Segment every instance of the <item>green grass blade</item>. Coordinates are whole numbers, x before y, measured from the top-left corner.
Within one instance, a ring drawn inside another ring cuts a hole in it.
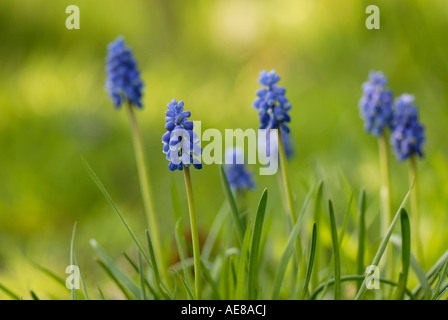
[[[447,274],[448,266],[448,260],[447,260],[441,273],[439,276],[439,280],[435,288],[433,293],[432,300],[437,300],[438,296],[439,298],[440,289],[442,285],[444,279]]]
[[[119,288],[123,287],[127,289],[134,299],[140,297],[140,289],[137,284],[122,271],[114,261],[104,250],[96,241],[95,239],[91,239],[90,243],[92,247],[98,255],[100,265],[107,271],[109,271],[111,277],[120,283]],[[127,290],[122,290],[125,295],[129,296],[124,292]]]
[[[135,299],[132,296],[124,286],[118,279],[107,265],[100,259],[95,259],[96,261],[99,265],[106,273],[111,279],[118,287],[129,301],[130,300]]]
[[[310,253],[308,261],[308,263],[306,271],[306,276],[304,286],[302,299],[305,299],[307,292],[308,294],[309,284],[313,269],[313,265],[315,256],[317,240],[317,231],[316,224],[314,221],[313,225],[312,234],[311,246]]]
[[[249,278],[248,283],[249,295],[249,299],[254,299],[257,294],[258,280],[257,282],[258,268],[258,259],[259,249],[263,226],[266,209],[268,192],[266,187],[263,192],[258,205],[257,213],[252,238],[252,242],[250,251],[249,262],[249,272],[248,276]]]
[[[405,209],[402,209],[401,216],[402,245],[402,268],[400,273],[398,282],[399,286],[395,298],[397,300],[403,300],[405,292],[404,291],[407,285],[408,275],[410,266],[411,252],[410,224],[408,215]]]
[[[227,199],[229,203],[235,228],[240,245],[241,245],[244,237],[245,231],[239,212],[235,199],[230,187],[225,170],[224,166],[220,164],[220,172],[222,183]]]
[[[361,188],[358,204],[358,242],[357,265],[357,270],[358,274],[363,274],[365,271],[364,257],[365,253],[366,229],[365,217],[366,207],[366,193],[364,188]],[[358,289],[362,286],[362,280],[358,284]]]
[[[183,243],[182,241],[183,233],[182,221],[180,217],[176,224],[175,229],[175,239],[178,251],[179,256],[181,263],[185,280],[187,284],[191,284],[189,276],[189,273],[188,268],[186,262],[186,258]]]
[[[437,297],[435,300],[441,300],[443,296],[447,293],[448,293],[448,283],[441,291],[441,292]]]
[[[397,211],[393,220],[389,228],[378,249],[371,265],[378,266],[385,251],[391,236],[400,216],[401,211],[405,204],[408,198],[413,187],[413,184],[406,195]],[[355,300],[359,300],[364,293],[366,288],[367,280],[370,275],[366,275],[364,280],[362,284],[355,297]]]
[[[100,296],[102,300],[106,300],[102,290],[100,287],[101,286],[97,286],[98,290],[100,294]]]
[[[240,300],[245,299],[246,286],[247,282],[246,283],[247,276],[246,276],[249,257],[251,234],[250,223],[247,229],[246,228],[246,233],[244,237],[239,261],[237,271],[237,276],[236,281],[237,285],[235,293],[235,299]]]
[[[153,270],[156,281],[162,295],[168,300],[172,300],[172,296],[168,289],[165,285],[161,279],[156,260],[155,255],[154,249],[152,243],[149,232],[148,230],[145,230],[148,248],[151,260],[152,266],[152,270]]]
[[[108,192],[102,183],[98,178],[95,173],[83,157],[82,159],[83,165],[91,178],[103,194],[108,202],[110,204],[114,211],[118,216],[128,232],[142,255],[149,266],[152,266],[150,261],[142,245],[126,221],[124,217],[120,211],[115,203],[110,196]]]
[[[12,299],[15,300],[21,300],[19,296],[9,289],[0,283],[0,291],[2,291]]]
[[[87,287],[86,287],[84,279],[83,274],[81,271],[76,254],[74,255],[75,263],[78,266],[79,270],[80,279],[83,292],[85,299],[85,300],[89,300],[87,292]]]
[[[150,284],[146,278],[145,279],[145,283],[149,290],[152,295],[153,295],[154,299],[155,300],[159,300],[159,297],[155,290]],[[135,262],[125,253],[123,253],[124,256],[129,263],[138,274],[139,274],[139,268]]]
[[[208,262],[212,251],[220,232],[229,213],[229,210],[227,202],[224,202],[217,214],[215,219],[210,229],[209,233],[201,251],[201,258]]]
[[[319,222],[322,209],[323,187],[324,183],[323,180],[320,180],[317,187],[316,195],[315,199],[314,216],[314,220],[316,223],[317,243],[321,243],[320,239],[320,235],[319,228],[320,224]],[[314,272],[312,275],[312,286],[314,287],[318,285],[319,281],[319,272]],[[315,270],[320,270],[319,265],[319,254],[317,253],[315,257],[314,266]]]
[[[43,273],[52,279],[57,283],[61,285],[64,289],[67,289],[66,286],[65,280],[58,276],[53,272],[37,263],[37,262],[30,260],[31,265],[35,268]]]
[[[30,294],[33,300],[40,300],[37,295],[33,290],[30,290]]]
[[[73,227],[71,240],[70,245],[70,265],[74,265],[74,242],[76,230],[77,222],[75,222]],[[72,285],[71,292],[71,300],[76,300],[76,287],[75,289]]]
[[[423,269],[413,255],[411,250],[410,263],[411,267],[418,279],[420,284],[419,285],[414,291],[413,289],[413,295],[416,296],[420,290],[421,289],[423,288],[424,292],[425,299],[429,299],[431,296],[431,289]],[[393,245],[397,247],[401,252],[402,249],[402,245],[401,238],[396,235],[392,235],[390,240]]]
[[[354,192],[352,192],[349,199],[344,216],[343,223],[341,229],[339,233],[338,239],[339,243],[339,247],[341,247],[344,239],[345,234],[349,219],[351,208],[354,197]]]
[[[178,271],[174,269],[169,269],[169,271],[175,274],[179,279],[183,285],[185,289],[189,300],[194,300],[194,296],[191,289],[189,285]]]
[[[281,287],[286,270],[289,262],[291,258],[294,253],[294,249],[296,241],[301,229],[303,217],[312,196],[313,187],[311,187],[309,192],[305,200],[298,218],[296,223],[293,228],[290,234],[285,248],[280,259],[280,261],[275,273],[273,287],[272,296],[272,300],[278,299],[280,292]]]
[[[338,236],[335,218],[333,206],[331,200],[329,200],[329,211],[331,230],[332,241],[333,245],[334,267],[335,280],[334,285],[334,300],[340,300],[341,296],[341,285],[340,281],[341,273],[340,258],[339,245]]]
[[[138,251],[137,255],[138,255],[139,272],[140,288],[141,294],[140,296],[141,300],[147,300],[145,285],[145,281],[144,268],[141,255]]]

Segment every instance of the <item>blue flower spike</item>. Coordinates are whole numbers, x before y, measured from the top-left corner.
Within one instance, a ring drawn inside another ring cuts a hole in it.
[[[230,186],[233,191],[242,191],[255,188],[255,185],[253,181],[253,174],[249,170],[244,162],[244,154],[240,148],[227,148],[225,155],[225,169],[227,178]]]
[[[392,124],[393,131],[390,140],[394,151],[398,160],[402,161],[414,155],[423,156],[422,147],[425,141],[424,126],[419,121],[418,109],[414,103],[415,97],[410,94],[403,94],[396,99],[393,107],[394,113]]]
[[[142,90],[144,85],[140,76],[140,71],[138,70],[136,61],[130,48],[126,46],[125,41],[123,37],[119,37],[108,45],[106,61],[106,70],[107,76],[105,85],[106,89],[116,108],[120,108],[123,103],[127,102],[141,108],[143,107],[141,99],[142,99]]]
[[[276,85],[280,80],[280,76],[276,75],[275,69],[269,72],[265,71],[261,71],[258,81],[261,85],[267,87],[256,90],[257,97],[253,103],[253,107],[258,110],[260,122],[260,129],[280,129],[288,133],[291,131],[287,125],[291,120],[288,113],[292,107],[288,99],[285,97],[286,89]]]
[[[359,103],[360,116],[364,121],[364,130],[376,137],[381,136],[387,128],[391,128],[393,115],[392,116],[393,93],[391,90],[386,87],[388,80],[381,71],[371,71],[369,75],[368,81],[364,82],[362,86],[363,95]]]
[[[183,170],[184,167],[188,167],[192,164],[195,169],[202,169],[202,165],[200,159],[202,152],[200,145],[200,140],[197,134],[193,131],[194,123],[188,119],[192,114],[188,111],[184,111],[184,102],[173,99],[167,106],[166,116],[165,121],[166,121],[165,128],[167,131],[162,137],[163,151],[166,155],[166,159],[170,161],[168,168],[172,171],[179,170]]]

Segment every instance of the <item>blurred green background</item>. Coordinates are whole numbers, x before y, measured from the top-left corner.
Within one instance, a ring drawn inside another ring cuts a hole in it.
[[[445,0],[393,1],[222,0],[80,1],[0,1],[0,281],[19,292],[26,292],[32,288],[45,297],[46,292],[64,292],[32,268],[28,260],[37,261],[64,277],[64,271],[69,262],[69,244],[72,226],[78,220],[76,247],[81,266],[88,270],[85,276],[89,285],[96,285],[103,277],[93,261],[88,239],[94,237],[115,256],[133,248],[127,233],[83,168],[80,157],[85,157],[136,230],[142,235],[144,218],[127,116],[123,110],[115,111],[104,89],[106,44],[122,34],[133,49],[145,82],[144,109],[138,114],[148,159],[156,206],[167,248],[172,240],[174,217],[170,199],[171,183],[177,183],[180,195],[185,198],[182,173],[168,171],[161,144],[166,104],[173,98],[184,100],[193,120],[202,120],[202,128],[258,128],[257,112],[252,108],[259,70],[276,69],[293,105],[291,125],[296,154],[290,165],[293,190],[299,204],[303,201],[307,188],[316,176],[325,178],[327,194],[335,199],[338,217],[341,222],[346,200],[339,181],[342,172],[356,193],[363,186],[367,188],[370,221],[377,217],[379,178],[376,140],[364,132],[357,105],[361,95],[361,85],[371,69],[384,71],[396,95],[406,92],[415,94],[422,122],[426,125],[425,159],[419,160],[422,224],[428,263],[433,262],[448,246],[446,230],[448,201],[447,89],[448,81],[448,7]],[[217,167],[213,165],[192,173],[200,228],[207,230],[224,199]],[[275,216],[281,209],[276,176],[256,176],[257,189],[247,197],[251,215],[262,189],[267,185],[272,189],[269,205],[280,230],[284,219]],[[394,208],[398,207],[408,188],[407,163],[398,163],[391,157]],[[381,9],[381,30],[366,30],[365,7],[376,3]],[[65,7],[74,3],[80,7],[80,30],[67,30]],[[283,244],[285,233],[273,232],[271,237]]]

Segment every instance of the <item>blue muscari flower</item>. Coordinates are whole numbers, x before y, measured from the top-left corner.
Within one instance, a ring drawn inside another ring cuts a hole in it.
[[[230,186],[232,190],[240,191],[248,189],[252,189],[256,186],[253,181],[253,174],[248,169],[244,161],[244,155],[240,148],[230,148],[226,150],[225,157],[225,169],[228,181]]]
[[[359,103],[360,115],[364,120],[364,128],[366,132],[368,132],[377,137],[383,134],[384,130],[391,127],[392,117],[393,91],[385,87],[388,81],[382,72],[371,71],[369,75],[368,81],[363,83],[362,87],[363,95]]]
[[[418,110],[414,103],[415,97],[410,94],[403,94],[397,98],[394,104],[394,114],[392,124],[393,129],[390,141],[396,154],[397,159],[401,161],[406,159],[412,155],[417,154],[421,157],[423,156],[422,150],[422,146],[425,140],[423,125],[419,121]]]
[[[166,159],[170,161],[168,168],[172,171],[179,170],[183,170],[183,166],[188,167],[192,164],[197,169],[201,169],[202,165],[199,159],[202,153],[199,137],[193,130],[194,125],[193,122],[188,120],[191,115],[190,111],[184,111],[184,104],[182,100],[178,102],[174,99],[167,105],[168,109],[166,112],[166,123],[165,128],[167,131],[162,137],[163,147],[163,151],[166,155]]]
[[[141,103],[143,85],[137,65],[130,48],[126,47],[125,42],[123,37],[120,37],[108,45],[106,61],[106,69],[107,77],[105,85],[110,97],[113,101],[116,108],[119,108],[123,102],[128,102],[133,104],[142,109],[142,101]]]
[[[276,76],[275,70],[271,70],[269,73],[265,71],[261,71],[258,83],[268,88],[263,88],[256,90],[257,97],[253,103],[253,107],[258,110],[259,117],[261,125],[260,126],[261,129],[281,129],[289,134],[290,128],[285,124],[290,122],[290,117],[288,113],[292,107],[286,96],[285,98],[286,89],[275,85],[279,82],[280,78],[277,74]]]

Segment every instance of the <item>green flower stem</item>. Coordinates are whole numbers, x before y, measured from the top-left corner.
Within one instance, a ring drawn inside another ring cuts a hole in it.
[[[417,163],[416,158],[414,154],[412,154],[409,160],[410,164],[409,177],[409,182],[411,186],[414,182],[414,189],[411,194],[411,205],[412,219],[413,231],[415,235],[415,242],[414,240],[416,252],[421,264],[423,265],[425,261],[424,258],[424,253],[423,249],[420,228],[420,218],[418,212],[418,190],[417,167]]]
[[[194,264],[195,283],[195,287],[196,299],[199,300],[201,299],[201,267],[200,252],[198,231],[196,219],[194,203],[192,186],[190,172],[189,167],[184,167],[184,174],[187,193],[188,203],[190,218],[191,230],[193,250]]]
[[[297,219],[294,201],[291,190],[289,181],[289,177],[287,171],[287,165],[286,154],[284,149],[284,145],[282,137],[279,129],[278,132],[278,143],[279,149],[280,167],[282,174],[282,179],[284,186],[284,191],[286,195],[286,199],[291,217],[292,225],[293,227],[296,223]],[[298,257],[296,258],[301,259],[301,255],[302,251],[301,245],[300,236],[299,236],[296,243],[297,247]]]
[[[385,236],[388,230],[393,218],[391,208],[390,180],[389,157],[389,148],[386,135],[382,134],[378,139],[379,147],[380,166],[381,176],[380,200],[381,202],[381,237]],[[394,269],[393,256],[393,251],[389,248],[383,260],[385,266],[390,265],[386,268],[389,277],[393,276]]]
[[[127,107],[134,146],[134,149],[139,178],[141,191],[146,218],[154,249],[157,264],[160,266],[160,272],[163,278],[166,280],[166,274],[164,261],[162,255],[159,232],[154,207],[152,202],[150,185],[149,182],[149,178],[144,155],[141,135],[134,111],[134,107],[130,102]]]

